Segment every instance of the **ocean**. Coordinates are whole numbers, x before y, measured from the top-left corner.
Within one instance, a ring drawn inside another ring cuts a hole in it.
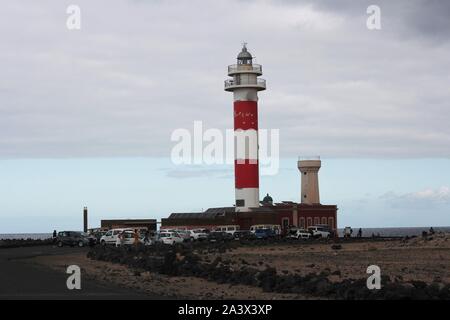
[[[387,237],[396,236],[400,237],[411,236],[420,236],[423,231],[428,231],[431,227],[413,227],[391,228],[366,228],[362,227],[362,237],[369,237],[373,234]],[[0,239],[47,239],[52,237],[52,233],[18,233],[14,234],[0,234]],[[450,233],[450,227],[432,227],[437,232],[441,231]],[[360,227],[352,227],[353,231],[353,236],[357,236],[356,235]],[[343,234],[343,229],[339,227],[338,232],[341,237]]]
[[[18,233],[14,234],[12,233],[10,234],[0,234],[0,239],[32,239],[36,240],[40,239],[42,240],[52,238],[52,233]]]
[[[429,231],[430,227],[412,227],[390,228],[366,228],[362,227],[362,237],[369,237],[373,235],[371,234],[387,237],[395,237],[416,236],[421,236],[423,231]],[[435,232],[446,232],[450,233],[450,227],[433,227]],[[359,227],[352,227],[353,231],[353,236],[356,236],[359,229]],[[343,236],[343,229],[339,228],[338,230],[339,236]]]

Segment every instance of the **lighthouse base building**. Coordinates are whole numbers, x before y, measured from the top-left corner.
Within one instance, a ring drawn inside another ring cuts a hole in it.
[[[161,220],[161,229],[192,229],[203,228],[211,230],[226,226],[239,226],[239,230],[250,230],[251,226],[260,225],[279,225],[283,234],[286,234],[290,228],[295,227],[306,229],[311,226],[318,225],[328,225],[335,233],[337,229],[337,206],[317,204],[311,205],[286,201],[286,202],[271,204],[264,204],[257,208],[252,208],[246,212],[236,212],[235,207],[229,207],[211,208],[203,212],[179,213],[173,213],[167,218]]]
[[[244,211],[237,210],[236,206],[228,207],[210,208],[203,212],[173,213],[167,218],[161,220],[161,229],[207,229],[211,230],[227,228],[237,228],[240,230],[251,230],[252,226],[265,225],[278,225],[282,234],[286,234],[290,228],[295,227],[303,229],[313,226],[326,225],[337,234],[337,213],[338,209],[336,205],[325,205],[320,203],[318,172],[321,166],[321,161],[319,157],[308,157],[299,159],[297,166],[300,172],[301,180],[300,194],[301,202],[285,201],[278,203],[274,203],[272,198],[267,194],[257,207],[251,207]]]

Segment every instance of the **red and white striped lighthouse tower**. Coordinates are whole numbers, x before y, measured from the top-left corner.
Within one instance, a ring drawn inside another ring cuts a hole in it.
[[[242,50],[237,57],[237,64],[228,66],[228,75],[233,78],[225,81],[225,91],[229,91],[233,92],[234,100],[234,121],[235,143],[235,185],[236,211],[249,211],[249,208],[259,207],[259,175],[258,152],[258,92],[266,89],[266,81],[257,77],[262,75],[262,66],[252,63],[253,56],[247,51],[246,44],[244,44]]]

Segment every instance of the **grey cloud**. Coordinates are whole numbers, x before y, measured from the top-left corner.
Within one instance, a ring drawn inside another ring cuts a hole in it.
[[[359,1],[347,0],[336,1],[330,0],[316,0],[313,4],[316,8],[341,14],[351,18],[357,16],[366,17],[366,9],[371,5],[376,5],[380,7],[382,16],[382,21],[391,32],[395,32],[402,36],[408,36],[414,38],[423,37],[438,41],[446,41],[450,40],[450,19],[448,18],[450,14],[450,2],[439,0],[398,0],[394,1],[388,0],[363,0]],[[286,1],[292,4],[298,3],[298,1]]]
[[[232,96],[223,91],[223,81],[226,77],[226,66],[233,63],[242,41],[247,41],[251,52],[263,66],[269,89],[260,95],[260,128],[280,128],[281,156],[295,156],[299,154],[320,154],[328,156],[419,157],[450,157],[450,123],[448,79],[450,67],[448,33],[442,32],[448,22],[448,4],[431,1],[426,7],[421,1],[380,1],[387,26],[376,33],[365,28],[365,3],[326,1],[296,2],[212,1],[117,1],[78,1],[82,11],[82,31],[68,31],[65,27],[65,3],[49,1],[6,2],[1,8],[6,17],[0,21],[0,66],[3,74],[0,80],[0,158],[127,156],[169,156],[172,145],[169,135],[177,128],[192,129],[194,120],[204,120],[204,127],[232,128]]]
[[[394,208],[407,208],[415,210],[422,209],[429,209],[435,207],[443,206],[444,207],[450,205],[450,188],[446,186],[443,186],[437,189],[427,189],[414,192],[407,193],[401,194],[391,191],[384,194],[380,196],[380,200],[384,201]]]

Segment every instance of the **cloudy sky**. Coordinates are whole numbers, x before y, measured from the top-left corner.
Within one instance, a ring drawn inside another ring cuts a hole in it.
[[[260,94],[259,110],[260,128],[280,129],[281,168],[277,176],[262,177],[261,193],[270,192],[278,200],[299,200],[299,178],[294,159],[299,155],[321,154],[323,162],[320,178],[322,202],[339,205],[339,225],[394,226],[450,225],[450,1],[249,1],[220,0],[216,1],[146,1],[142,0],[100,1],[11,1],[2,2],[0,25],[0,217],[0,232],[39,231],[80,226],[79,212],[85,204],[90,206],[93,226],[103,217],[162,217],[173,211],[187,211],[232,204],[234,188],[231,166],[174,166],[169,157],[174,144],[170,139],[172,132],[180,128],[192,129],[194,121],[201,120],[206,128],[232,128],[232,96],[223,90],[227,64],[233,64],[243,42],[247,42],[249,50],[263,67],[268,89]],[[381,31],[366,28],[367,6],[377,4],[381,10]],[[68,30],[66,9],[73,3],[81,8],[81,30]]]

